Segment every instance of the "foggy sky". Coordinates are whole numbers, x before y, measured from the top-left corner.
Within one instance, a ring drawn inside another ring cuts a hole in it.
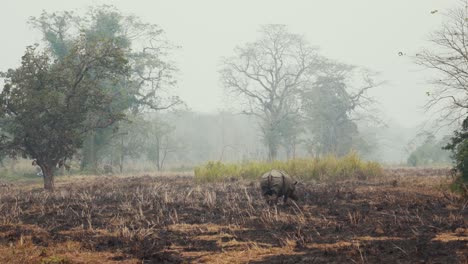
[[[108,0],[93,1],[87,0],[66,1],[62,0],[45,0],[37,1],[17,0],[13,1],[1,0],[0,31],[2,35],[2,41],[0,45],[0,70],[5,70],[18,65],[27,45],[40,41],[40,35],[27,25],[27,19],[31,16],[39,16],[43,9],[49,12],[74,9],[81,11],[92,4],[112,4],[124,13],[137,15],[144,21],[160,25],[165,31],[168,39],[183,48],[176,51],[174,57],[180,70],[177,92],[193,111],[214,112],[228,107],[218,73],[221,57],[232,55],[235,47],[249,41],[255,41],[259,25],[271,23],[288,25],[291,31],[295,33],[304,34],[311,44],[320,47],[321,54],[339,61],[369,68],[381,73],[379,79],[389,82],[371,93],[382,103],[381,107],[386,119],[391,119],[406,127],[415,126],[425,119],[430,118],[421,108],[427,98],[425,93],[432,90],[427,83],[431,76],[429,72],[423,71],[414,64],[409,56],[398,56],[399,51],[413,56],[421,47],[426,46],[429,33],[440,27],[443,20],[443,11],[457,5],[458,0],[355,0],[351,1],[343,0],[286,1],[256,0],[227,1],[217,0],[173,0],[169,1],[118,0],[114,1]],[[431,10],[440,10],[435,14],[431,14]]]

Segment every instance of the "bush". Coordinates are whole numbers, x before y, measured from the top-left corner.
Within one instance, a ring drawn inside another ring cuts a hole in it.
[[[456,177],[453,185],[453,189],[460,191],[466,196],[468,196],[468,116],[463,122],[461,131],[455,131],[455,136],[451,138],[451,142],[445,148],[453,151],[453,156],[455,164],[454,172]]]
[[[195,179],[199,182],[210,182],[223,180],[232,178],[256,180],[264,173],[273,169],[280,169],[285,171],[292,176],[298,179],[323,181],[332,180],[341,180],[350,178],[365,179],[382,176],[383,172],[382,168],[379,163],[362,161],[356,153],[351,153],[342,158],[337,158],[333,156],[328,156],[323,158],[307,159],[298,159],[287,161],[276,161],[269,163],[252,161],[239,164],[228,164],[211,161],[202,166],[195,167]]]
[[[457,170],[460,172],[462,178],[464,183],[468,183],[468,139],[465,139],[457,146],[455,155],[456,165]]]
[[[435,136],[432,134],[428,134],[425,139],[410,155],[407,160],[407,164],[411,166],[424,166],[445,165],[450,164],[450,152],[443,148],[447,143],[449,139],[445,137],[438,141],[437,141]]]
[[[453,171],[454,171],[454,181],[451,187],[452,191],[459,193],[468,198],[468,139],[465,139],[459,143],[454,150],[455,167]]]

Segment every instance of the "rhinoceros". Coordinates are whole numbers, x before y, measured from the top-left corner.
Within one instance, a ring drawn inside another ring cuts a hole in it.
[[[274,201],[277,202],[280,197],[282,197],[285,204],[288,198],[295,200],[297,200],[297,196],[295,194],[295,189],[297,182],[292,178],[285,172],[281,170],[272,170],[262,175],[260,185],[262,194],[270,205],[272,203],[271,198],[275,197]]]

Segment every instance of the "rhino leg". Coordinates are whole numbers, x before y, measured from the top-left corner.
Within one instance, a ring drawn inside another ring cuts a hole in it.
[[[299,200],[298,199],[298,197],[293,193],[292,193],[288,196],[291,196],[289,197],[295,201]]]
[[[275,205],[279,203],[278,202],[279,196],[276,196],[275,201]]]
[[[276,203],[278,199],[276,195],[274,194],[264,194],[263,196],[267,204],[271,206],[275,204]]]
[[[298,199],[297,195],[293,192],[295,191],[288,191],[290,192],[286,192],[288,193],[284,195],[284,201],[286,204],[287,199],[290,198],[295,201],[299,200]]]
[[[272,206],[277,204],[278,202],[279,196],[275,195],[273,197],[273,195],[271,196],[265,196],[267,202],[269,206]]]

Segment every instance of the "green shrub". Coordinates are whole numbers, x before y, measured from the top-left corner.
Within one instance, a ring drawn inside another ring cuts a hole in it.
[[[456,158],[456,167],[461,174],[463,181],[463,183],[467,184],[468,182],[468,139],[464,139],[463,141],[459,143],[456,149],[455,160]]]
[[[445,148],[453,151],[453,157],[455,165],[454,170],[455,179],[452,188],[455,191],[463,193],[464,195],[468,197],[468,117],[466,117],[462,124],[461,130],[455,131],[455,135],[451,139],[451,141]]]
[[[251,180],[256,179],[266,172],[273,169],[281,169],[298,179],[323,181],[332,180],[341,180],[350,178],[365,179],[382,176],[383,172],[382,168],[379,163],[362,161],[356,153],[351,153],[342,158],[337,158],[333,156],[328,156],[323,158],[307,159],[298,159],[286,161],[262,162],[251,161],[239,164],[230,164],[211,161],[201,166],[195,167],[195,179],[199,182],[208,182],[219,181],[232,178],[247,179]]]
[[[452,191],[463,194],[466,197],[468,197],[468,139],[464,138],[456,147],[454,152],[455,166],[454,170],[455,174],[454,182],[451,187]]]

